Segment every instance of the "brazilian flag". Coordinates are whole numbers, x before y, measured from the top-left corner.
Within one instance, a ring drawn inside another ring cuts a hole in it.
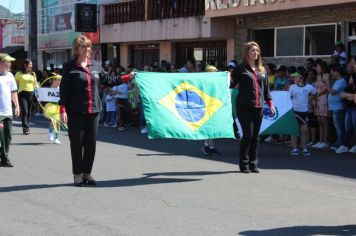
[[[169,73],[137,72],[135,77],[142,100],[149,138],[171,138],[197,140],[202,139],[229,138],[234,138],[231,101],[228,74],[224,72],[183,73]]]

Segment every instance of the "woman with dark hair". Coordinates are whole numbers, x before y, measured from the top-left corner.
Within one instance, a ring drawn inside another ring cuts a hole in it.
[[[29,119],[32,107],[34,90],[37,89],[37,81],[36,74],[32,70],[32,61],[29,59],[25,59],[21,69],[21,71],[17,72],[15,76],[16,81],[18,86],[18,93],[22,123],[23,134],[26,135],[30,134],[29,125]]]
[[[270,114],[274,115],[275,111],[272,101],[268,84],[266,71],[262,64],[261,57],[261,51],[259,45],[255,42],[249,42],[245,44],[243,51],[243,63],[238,66],[235,80],[239,87],[239,93],[236,100],[236,107],[238,119],[241,125],[243,133],[241,141],[239,154],[240,158],[239,166],[241,173],[258,173],[260,172],[257,166],[258,162],[257,151],[259,132],[263,116],[263,105],[266,100],[270,110]]]
[[[112,76],[102,68],[91,61],[92,42],[86,37],[81,35],[74,39],[72,47],[72,51],[74,59],[68,62],[64,66],[64,70],[62,80],[60,86],[60,103],[61,120],[68,124],[68,133],[70,141],[72,164],[72,168],[74,176],[74,185],[80,187],[85,184],[92,185],[96,185],[96,182],[91,175],[92,168],[94,160],[96,148],[96,143],[99,120],[99,113],[103,107],[99,97],[99,83],[105,86],[110,86],[118,85],[131,79],[133,74],[121,76]]]

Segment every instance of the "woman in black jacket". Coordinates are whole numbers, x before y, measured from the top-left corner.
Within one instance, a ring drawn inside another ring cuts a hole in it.
[[[101,103],[98,89],[99,83],[105,86],[113,86],[118,85],[131,79],[133,74],[115,77],[111,77],[97,64],[90,60],[92,47],[91,41],[82,35],[73,40],[72,51],[74,59],[68,62],[64,66],[63,75],[60,87],[60,99],[59,103],[61,107],[61,118],[63,122],[68,123],[68,134],[70,140],[72,163],[74,178],[74,185],[82,187],[85,184],[96,185],[96,182],[91,175],[92,168],[95,156],[97,135],[99,120],[99,113],[101,110]]]
[[[243,131],[243,136],[240,143],[240,149],[239,153],[240,159],[239,166],[242,173],[259,173],[259,169],[257,167],[258,162],[257,151],[259,132],[263,116],[263,105],[265,100],[270,109],[270,113],[273,115],[275,111],[272,101],[269,89],[267,75],[265,69],[262,65],[260,48],[258,44],[254,42],[249,42],[245,44],[243,51],[243,63],[239,65],[237,69],[234,83],[237,83],[239,87],[239,93],[236,102],[236,107],[238,119]]]

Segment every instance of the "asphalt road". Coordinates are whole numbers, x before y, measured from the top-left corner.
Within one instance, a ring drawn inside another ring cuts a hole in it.
[[[42,118],[32,117],[32,135],[22,136],[19,122],[15,122],[13,141],[10,153],[14,168],[0,168],[0,235],[170,235],[204,235],[289,236],[330,235],[356,235],[356,155],[350,154],[337,155],[326,151],[312,151],[312,157],[293,157],[289,155],[290,149],[274,144],[261,144],[260,149],[260,174],[243,174],[238,172],[237,159],[238,142],[233,140],[217,140],[217,148],[224,155],[217,157],[207,157],[200,154],[201,141],[168,140],[148,140],[146,136],[139,133],[139,128],[131,128],[125,131],[110,128],[100,127],[96,158],[92,175],[98,180],[98,187],[72,187],[71,161],[68,137],[64,132],[61,137],[62,145],[50,144],[47,139],[47,122]]]

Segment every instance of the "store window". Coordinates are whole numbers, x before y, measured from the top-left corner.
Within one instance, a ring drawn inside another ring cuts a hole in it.
[[[334,47],[335,43],[335,25],[327,25],[323,26],[313,26],[305,27],[305,55],[329,55]]]
[[[159,45],[157,44],[150,44],[148,45],[133,45],[132,48],[132,59],[131,64],[136,68],[141,70],[147,65],[151,65],[155,62],[159,62]]]
[[[251,39],[255,41],[260,45],[263,57],[309,56],[322,56],[329,55],[332,53],[337,37],[341,33],[338,33],[338,28],[336,24],[330,24],[326,25],[309,25],[268,29],[256,29],[252,30]]]
[[[253,30],[252,33],[253,40],[258,43],[261,49],[262,55],[264,57],[273,57],[274,55],[274,29],[260,29],[258,30]]]
[[[176,64],[177,68],[182,67],[188,60],[202,63],[202,65],[213,65],[219,68],[225,68],[227,59],[226,45],[226,41],[208,41],[186,42],[175,43]]]
[[[303,35],[304,37],[303,27],[300,27],[296,28],[289,28],[277,29],[276,33],[277,37],[276,44],[276,56],[302,56],[303,54]]]

